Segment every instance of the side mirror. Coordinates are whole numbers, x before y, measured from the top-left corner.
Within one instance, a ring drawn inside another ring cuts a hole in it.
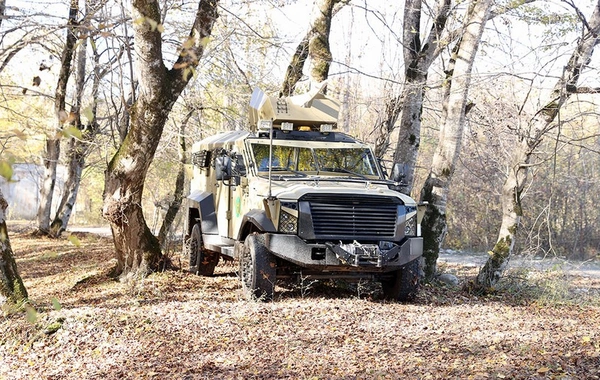
[[[390,179],[395,182],[401,183],[406,178],[406,174],[408,171],[408,165],[399,163],[395,163],[393,167],[391,177]]]
[[[247,174],[247,170],[245,165],[243,156],[240,154],[235,154],[234,161],[234,167],[233,172],[238,176],[244,176]]]
[[[231,177],[231,160],[229,156],[225,155],[220,155],[215,158],[215,169],[216,179],[220,181],[229,180]]]

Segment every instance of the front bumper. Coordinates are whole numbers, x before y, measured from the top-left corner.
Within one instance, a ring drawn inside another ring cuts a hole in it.
[[[330,242],[324,243],[308,243],[295,235],[290,235],[267,233],[265,237],[266,248],[276,256],[305,268],[316,269],[326,271],[380,272],[387,272],[395,270],[421,256],[423,251],[423,237],[409,237],[398,243],[386,243],[383,248],[374,244],[361,244],[357,242],[346,244]]]

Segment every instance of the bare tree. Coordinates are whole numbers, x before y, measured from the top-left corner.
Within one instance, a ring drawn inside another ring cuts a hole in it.
[[[110,224],[115,245],[117,264],[114,275],[123,275],[148,272],[159,268],[164,258],[157,238],[152,234],[145,221],[141,204],[145,177],[162,134],[165,123],[174,104],[189,81],[201,57],[217,17],[218,0],[200,0],[194,22],[187,42],[185,42],[177,60],[171,69],[166,69],[162,56],[161,15],[158,1],[133,0],[131,5],[132,19],[139,20],[133,24],[136,60],[136,67],[139,95],[132,107],[129,130],[123,142],[109,164],[106,174],[104,197],[103,215]]]
[[[98,91],[99,83],[102,77],[98,71],[99,57],[94,53],[94,66],[92,78],[92,104],[86,113],[89,119],[87,126],[82,123],[82,113],[84,90],[87,74],[86,70],[87,56],[88,36],[84,34],[79,40],[79,45],[77,53],[74,102],[70,112],[70,126],[73,130],[69,138],[67,150],[67,177],[61,199],[54,218],[50,227],[50,236],[58,237],[67,228],[77,197],[86,158],[90,151],[90,147],[98,132],[96,116]],[[91,20],[95,12],[95,2],[86,1],[86,14],[81,25],[86,32],[92,32]]]
[[[390,98],[386,103],[384,115],[375,127],[378,135],[375,146],[375,153],[382,158],[390,145],[390,136],[400,116],[400,131],[394,155],[394,162],[405,164],[408,168],[401,191],[407,194],[411,194],[414,178],[414,173],[420,140],[421,118],[425,88],[430,67],[434,60],[447,42],[443,35],[450,10],[451,0],[438,0],[435,16],[429,33],[425,39],[421,41],[421,31],[423,27],[421,23],[423,0],[405,0],[405,6],[403,32],[403,48],[405,75],[402,93],[398,96]]]
[[[66,104],[67,84],[70,76],[75,46],[77,39],[77,17],[79,9],[78,0],[71,0],[69,15],[67,26],[67,33],[66,42],[63,49],[61,61],[61,66],[57,86],[55,93],[54,108],[56,119],[56,130],[50,132],[46,138],[46,146],[43,159],[45,168],[43,184],[40,193],[40,203],[37,215],[38,228],[39,232],[45,234],[49,233],[50,225],[50,218],[52,203],[56,181],[57,167],[60,154],[60,139],[64,124],[71,120],[66,111]]]
[[[446,83],[445,95],[443,105],[443,119],[439,134],[440,137],[429,174],[421,191],[421,200],[430,202],[423,221],[424,253],[425,264],[424,269],[426,279],[431,280],[437,271],[436,265],[440,247],[447,231],[446,212],[446,206],[450,184],[455,168],[457,158],[460,151],[464,129],[472,67],[492,4],[492,0],[474,0],[470,5],[465,20],[465,31],[454,49]]]
[[[576,9],[577,14],[582,17],[583,31],[561,76],[555,85],[548,101],[536,113],[520,136],[520,140],[514,149],[506,179],[503,186],[501,195],[502,211],[502,220],[496,243],[490,252],[490,256],[485,264],[480,270],[476,280],[476,286],[485,289],[492,287],[499,281],[507,264],[514,247],[515,238],[523,212],[521,198],[522,193],[527,182],[532,158],[536,150],[544,140],[549,132],[556,127],[556,119],[559,115],[561,108],[573,93],[588,92],[589,88],[578,86],[581,73],[589,63],[595,47],[599,43],[600,29],[600,0],[594,6],[593,13],[589,20],[583,19],[581,11]]]
[[[185,166],[187,162],[186,157],[186,146],[185,133],[187,124],[195,111],[194,109],[188,112],[180,123],[179,128],[178,140],[179,146],[178,152],[179,156],[177,175],[173,192],[173,197],[167,206],[167,210],[159,231],[158,238],[160,243],[164,248],[169,230],[181,206],[184,197],[185,171]]]
[[[437,0],[436,5],[430,8],[423,0],[405,0],[402,40],[404,63],[404,81],[402,89],[398,96],[392,96],[387,99],[382,116],[375,125],[376,140],[375,145],[375,152],[377,156],[383,158],[390,146],[390,137],[399,120],[399,133],[393,157],[393,162],[404,164],[406,168],[404,181],[399,190],[408,195],[413,191],[415,170],[421,138],[421,123],[423,106],[430,68],[445,48],[452,45],[462,35],[463,26],[452,30],[448,21],[456,11],[450,0]],[[491,12],[490,18],[503,14],[524,4],[531,3],[536,0],[525,0],[521,2],[512,2],[504,6],[499,6]],[[421,38],[424,26],[423,17],[433,9],[431,25],[427,35]]]

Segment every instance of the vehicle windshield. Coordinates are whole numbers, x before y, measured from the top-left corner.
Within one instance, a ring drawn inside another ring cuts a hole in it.
[[[337,173],[341,173],[345,176],[354,176],[371,179],[379,179],[376,162],[370,150],[366,148],[347,147],[337,148],[313,148],[277,145],[273,145],[273,153],[271,165],[271,171],[281,175],[283,171],[297,175],[319,175]],[[269,144],[252,143],[252,149],[256,166],[259,172],[269,172]]]

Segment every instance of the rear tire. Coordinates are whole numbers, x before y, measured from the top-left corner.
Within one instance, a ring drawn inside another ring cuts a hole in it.
[[[385,298],[404,302],[407,301],[411,301],[415,299],[420,285],[420,259],[415,259],[394,272],[392,279],[386,279],[381,281],[382,288]]]
[[[215,252],[206,250],[203,245],[203,241],[200,226],[198,223],[193,226],[189,239],[186,242],[186,246],[185,248],[189,271],[194,274],[197,274],[203,276],[213,276],[215,268],[219,260],[219,255]]]
[[[249,235],[246,239],[241,250],[240,261],[240,274],[243,291],[248,298],[258,300],[270,301],[273,297],[276,278],[276,263],[274,255],[267,250],[264,241],[264,236],[258,235]]]

